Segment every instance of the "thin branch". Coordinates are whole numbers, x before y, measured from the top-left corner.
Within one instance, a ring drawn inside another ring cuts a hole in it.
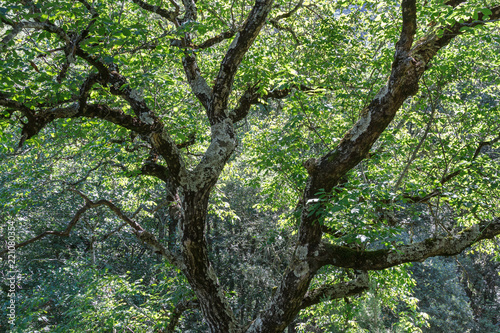
[[[323,137],[319,132],[317,129],[317,128],[311,121],[304,107],[302,99],[300,97],[296,99],[299,103],[301,109],[308,123],[308,128],[313,131],[327,149],[330,150],[332,149],[328,143],[327,143]]]
[[[193,46],[194,49],[205,49],[217,44],[223,41],[224,40],[231,38],[236,34],[236,30],[230,30],[223,32],[205,41],[200,44],[196,45]]]
[[[473,158],[473,160],[477,158],[477,157],[481,152],[482,148],[486,146],[491,146],[499,141],[500,141],[500,136],[497,137],[489,141],[482,141],[476,149]]]
[[[462,3],[466,2],[468,0],[450,0],[445,3],[445,4],[454,8],[461,4]]]
[[[334,284],[327,284],[315,289],[308,291],[304,297],[300,306],[301,310],[313,305],[332,300],[351,296],[359,294],[365,291],[369,288],[369,274],[365,271],[361,271],[356,279],[346,282],[342,282]]]
[[[10,22],[10,24],[13,28],[7,36],[3,38],[0,44],[0,51],[14,38],[24,29],[28,29],[43,30],[53,33],[57,34],[62,40],[64,40],[67,45],[71,44],[71,40],[69,36],[59,27],[49,22],[40,22],[22,21],[17,23]],[[2,22],[9,24],[8,21],[3,20]]]
[[[196,133],[194,132],[189,135],[187,140],[183,142],[179,143],[176,144],[177,148],[179,149],[186,148],[195,144],[196,142]]]
[[[106,240],[114,234],[120,232],[127,224],[128,223],[124,222],[115,229],[106,234],[102,237],[100,241],[102,242]]]
[[[153,214],[159,210],[159,209],[167,204],[167,201],[163,202],[165,203],[158,204],[156,208],[152,209],[149,208],[142,204],[139,206],[137,210],[133,213],[131,217],[134,218],[138,215],[141,210],[144,210],[151,214]],[[106,234],[101,238],[101,242],[103,242],[114,234],[120,231],[127,225],[126,221],[119,226],[115,229]]]
[[[56,79],[57,83],[61,83],[66,76],[68,70],[71,65],[75,60],[75,55],[76,49],[82,41],[87,38],[91,28],[94,24],[99,16],[98,12],[85,0],[77,0],[80,2],[87,8],[92,15],[92,18],[85,29],[81,31],[79,35],[73,37],[70,43],[66,46],[64,50],[65,54],[65,62],[62,67]]]
[[[87,2],[89,1],[83,0],[76,0],[83,4],[86,8],[91,14],[93,16],[98,16],[98,14],[94,7]]]
[[[232,30],[228,30],[208,39],[200,44],[195,44],[191,42],[186,38],[182,40],[176,39],[171,39],[170,45],[176,47],[183,49],[188,49],[186,48],[192,49],[195,51],[203,50],[204,49],[209,48],[223,41],[233,37],[236,33],[236,29]],[[186,56],[193,56],[195,55],[187,53]]]
[[[83,213],[85,213],[88,209],[103,206],[107,207],[118,217],[131,227],[136,237],[150,246],[157,253],[161,255],[170,262],[178,267],[181,263],[182,258],[175,256],[158,241],[155,236],[143,229],[138,223],[131,219],[121,211],[122,210],[108,200],[102,199],[96,202],[91,201],[85,194],[71,187],[70,191],[75,193],[84,199],[85,205],[81,208],[78,211],[69,223],[64,231],[46,231],[39,235],[24,242],[15,245],[15,249],[25,246],[43,238],[48,235],[53,235],[63,237],[68,237],[73,228],[79,220]],[[8,249],[4,249],[0,254],[1,255],[9,251]]]
[[[456,37],[464,33],[463,27],[473,27],[496,21],[496,20],[500,19],[500,6],[490,7],[492,13],[487,21],[482,19],[486,16],[481,12],[477,13],[477,19],[471,18],[469,20],[462,22],[456,22],[444,27],[440,27],[438,31],[442,31],[442,35],[432,34],[425,36],[419,40],[410,52],[410,56],[412,56],[420,62],[421,61],[426,64],[435,56],[440,49],[446,46]],[[464,1],[449,1],[453,7]]]
[[[427,123],[424,133],[419,142],[413,151],[404,168],[394,186],[394,193],[398,190],[400,185],[402,181],[406,175],[410,166],[416,158],[419,151],[426,139],[433,123],[437,107],[431,97],[429,100],[431,105],[431,113],[430,118]],[[431,93],[427,87],[429,94]]]
[[[259,102],[259,100],[278,99],[282,99],[287,97],[294,89],[307,92],[314,92],[315,88],[311,88],[304,85],[292,85],[288,88],[278,89],[274,89],[264,95],[265,94],[258,93],[259,88],[257,83],[247,89],[239,99],[237,107],[230,112],[230,116],[234,124],[235,123],[245,118],[250,110],[251,107]]]
[[[128,224],[136,231],[144,231],[144,229],[136,222],[132,220],[121,211],[118,207],[108,200],[102,199],[96,202],[91,201],[87,196],[78,190],[74,188],[69,188],[70,191],[75,193],[84,199],[85,203],[91,208],[98,207],[104,205],[114,212],[118,217]]]
[[[414,203],[427,203],[430,199],[443,194],[441,189],[436,189],[431,192],[422,196],[418,196],[410,195],[406,193],[402,196],[407,202]],[[462,173],[468,166],[462,168],[454,171],[442,177],[439,181],[441,185],[444,185]],[[482,147],[493,144],[500,141],[500,136],[490,141],[484,142],[479,143],[472,158],[471,159],[470,163],[474,161],[481,152]],[[384,203],[389,203],[388,201]]]
[[[174,6],[175,7],[175,11],[169,11],[162,8],[158,6],[149,4],[147,2],[139,0],[131,0],[138,5],[143,9],[153,13],[157,14],[162,17],[173,23],[175,24],[173,25],[178,25],[177,21],[177,17],[179,13],[180,9],[178,4],[175,1],[171,0],[170,1]]]
[[[49,235],[52,235],[62,237],[68,237],[70,233],[73,228],[77,223],[83,214],[92,207],[86,203],[83,207],[80,208],[66,227],[64,231],[46,231],[32,238],[20,243],[16,244],[15,247],[17,249],[25,246],[35,242]],[[5,249],[0,252],[0,256],[8,252],[8,249]]]
[[[74,182],[68,183],[68,185],[73,186],[74,186],[84,181],[89,177],[92,172],[100,168],[103,164],[107,163],[107,161],[100,161],[96,166],[88,170],[87,170],[86,174],[76,181]]]
[[[344,232],[337,230],[325,225],[321,225],[321,231],[335,238],[339,238],[344,236],[346,235]]]
[[[121,219],[130,226],[132,227],[134,233],[139,239],[147,244],[152,247],[155,252],[160,254],[172,263],[177,265],[180,259],[175,257],[160,243],[159,243],[155,236],[145,230],[136,222],[127,217],[119,208],[109,201],[102,199],[95,203],[94,203],[85,195],[81,192],[75,189],[69,189],[73,192],[77,194],[83,198],[87,204],[92,207],[96,207],[101,205],[105,205],[117,215]]]
[[[126,49],[120,49],[122,50],[117,53],[119,54],[123,54],[128,53],[133,54],[141,50],[153,50],[157,48],[161,39],[171,35],[171,32],[167,31],[165,31],[159,36],[155,37],[151,40],[143,42],[142,44],[138,46],[128,50]]]
[[[276,17],[269,19],[269,23],[275,28],[278,30],[281,30],[289,32],[297,45],[301,44],[296,35],[294,31],[291,27],[287,27],[278,22],[280,21],[280,20],[291,17],[293,15],[301,8],[303,7],[303,0],[299,0],[297,4],[293,9],[288,12],[281,14]]]
[[[290,33],[295,42],[296,45],[300,45],[301,44],[294,31],[291,27],[287,27],[279,23],[277,20],[271,19],[269,21],[273,27],[277,29],[278,30],[286,31]]]
[[[276,21],[276,22],[282,19],[291,17],[294,14],[300,9],[303,5],[304,0],[299,0],[299,1],[295,7],[291,10],[288,12],[281,14],[276,17],[271,19],[270,21]]]

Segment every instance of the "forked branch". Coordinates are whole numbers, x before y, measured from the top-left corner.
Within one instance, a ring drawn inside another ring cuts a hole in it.
[[[251,46],[259,33],[271,9],[272,0],[256,0],[255,4],[250,13],[245,23],[241,29],[236,35],[229,47],[227,53],[222,61],[218,75],[217,75],[213,89],[213,98],[211,106],[209,110],[209,119],[212,124],[220,121],[226,117],[227,106],[232,87],[237,70],[244,56]]]
[[[158,6],[154,5],[152,5],[144,1],[138,0],[131,0],[145,10],[157,14],[162,17],[175,24],[176,25],[178,25],[177,18],[178,15],[180,11],[179,5],[174,1],[172,0],[171,1],[175,8],[175,10],[173,11],[166,10]]]

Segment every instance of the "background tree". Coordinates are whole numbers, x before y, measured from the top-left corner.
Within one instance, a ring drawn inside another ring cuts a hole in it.
[[[293,332],[298,312],[363,293],[372,285],[369,298],[350,309],[373,309],[395,294],[379,292],[392,284],[399,287],[411,284],[401,265],[436,256],[451,256],[500,233],[498,207],[498,63],[500,6],[494,2],[455,1],[358,3],[342,2],[293,3],[271,0],[220,2],[168,1],[84,1],[0,1],[2,64],[0,90],[3,161],[2,185],[3,219],[15,219],[19,238],[18,248],[34,260],[47,261],[42,244],[58,244],[59,251],[50,250],[61,270],[71,272],[63,276],[40,270],[41,284],[28,278],[31,288],[54,286],[54,281],[70,288],[69,280],[80,280],[91,286],[84,297],[74,290],[51,287],[53,293],[72,296],[63,303],[22,303],[48,325],[56,319],[41,315],[46,312],[80,318],[63,330],[122,328],[173,331],[185,312],[191,323],[203,321],[210,332]],[[110,265],[118,272],[133,266],[133,278],[99,277],[100,270]],[[352,329],[382,328],[379,310],[367,321]],[[152,270],[141,242],[153,249],[153,259],[167,261]],[[316,319],[311,325],[321,330],[320,308],[300,320]],[[86,258],[72,267],[65,263],[77,252]],[[419,317],[414,302],[400,295],[403,302]],[[235,253],[248,261],[240,267],[231,255]],[[339,312],[349,329],[350,313]],[[102,309],[121,310],[122,318]],[[135,279],[149,279],[145,287]],[[49,236],[70,237],[61,241]],[[68,307],[83,310],[69,313]]]

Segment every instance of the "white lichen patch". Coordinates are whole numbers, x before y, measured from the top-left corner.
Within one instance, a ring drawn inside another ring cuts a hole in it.
[[[303,260],[307,258],[308,250],[307,245],[300,245],[302,246],[298,246],[296,250],[296,256],[299,258],[297,259]]]
[[[146,113],[141,113],[139,117],[141,121],[149,125],[152,125],[154,123],[154,119],[148,114],[150,113],[144,112]]]
[[[250,333],[252,328],[253,328],[253,331],[258,331],[262,330],[263,322],[261,318],[259,317],[254,321],[250,329],[249,328]]]
[[[184,235],[184,232],[185,226],[183,221],[179,221],[181,222],[177,223],[177,229],[178,239],[183,239]]]
[[[294,272],[293,270],[295,276],[299,278],[303,276],[309,272],[309,266],[307,262],[301,262],[295,267]]]
[[[218,176],[224,167],[225,163],[237,145],[236,135],[235,135],[231,119],[225,119],[225,120],[212,126],[211,130],[212,134],[211,142],[205,153],[203,158],[193,171],[188,184],[186,184],[190,190],[195,190],[200,189],[213,180],[218,177]]]
[[[209,279],[213,281],[213,283],[218,285],[218,279],[215,273],[215,272],[211,266],[210,266],[208,270],[208,274],[207,274]],[[222,295],[222,290],[220,289],[219,288],[218,293],[222,300],[223,299],[225,298]]]
[[[239,32],[237,33],[236,33],[235,37],[231,43],[228,49],[228,51],[235,48],[237,44],[240,34]]]
[[[144,100],[142,92],[138,91],[139,90],[132,89],[130,93],[130,98],[135,100],[139,102],[142,102]]]
[[[80,108],[80,104],[77,102],[75,103],[74,103],[66,109],[62,109],[64,110],[64,114],[68,117],[71,117],[77,114]],[[53,112],[57,112],[59,109],[57,108],[52,109]]]
[[[191,82],[191,87],[193,91],[196,95],[205,95],[209,98],[211,96],[212,92],[210,88],[203,77],[200,75],[196,75],[195,79]]]
[[[380,103],[382,98],[388,93],[388,86],[387,84],[383,86],[377,94],[374,99],[378,100],[379,104]]]
[[[386,263],[392,264],[401,260],[400,257],[400,256],[397,252],[391,251],[392,252],[388,253],[386,261],[388,262]]]
[[[165,141],[169,147],[170,146],[172,150],[170,155],[177,157],[179,165],[179,172],[177,175],[178,179],[181,184],[186,181],[186,172],[184,160],[182,158],[179,153],[175,143],[171,138],[168,132],[167,128],[163,128],[161,135],[156,132],[152,132],[149,138],[155,147],[159,147],[165,144]]]
[[[354,126],[351,131],[351,141],[355,141],[361,134],[367,130],[370,124],[371,120],[371,114],[369,111],[364,114],[363,115]]]

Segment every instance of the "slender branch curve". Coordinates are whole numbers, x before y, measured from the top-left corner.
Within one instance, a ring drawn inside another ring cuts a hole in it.
[[[85,201],[85,205],[79,209],[63,231],[46,231],[39,235],[21,243],[16,244],[14,248],[19,248],[35,242],[49,235],[52,235],[62,237],[68,237],[75,226],[85,212],[90,209],[102,206],[106,206],[118,217],[131,227],[137,238],[150,246],[155,252],[160,254],[170,262],[180,268],[183,268],[182,259],[177,255],[175,255],[168,250],[157,240],[155,236],[142,228],[138,223],[131,219],[109,200],[102,199],[95,202],[91,200],[84,194],[80,191],[73,188],[68,189],[80,196]],[[9,251],[5,249],[0,252],[0,256]]]
[[[199,303],[196,299],[192,299],[190,300],[185,300],[178,303],[175,307],[172,312],[171,317],[169,324],[166,329],[166,333],[174,333],[177,325],[180,319],[180,318],[185,311],[196,308],[199,308],[200,304]]]
[[[169,11],[162,8],[158,6],[152,5],[144,1],[138,0],[131,0],[142,8],[150,12],[157,14],[171,22],[175,24],[176,25],[178,25],[177,18],[178,15],[180,11],[180,7],[179,6],[176,2],[172,1],[170,2],[174,5],[175,9],[174,11]]]
[[[279,89],[274,89],[265,95],[258,93],[258,83],[257,83],[246,90],[239,99],[237,107],[232,110],[229,115],[233,122],[236,123],[246,118],[249,112],[251,107],[259,102],[259,100],[278,99],[282,99],[288,97],[294,90],[298,90],[308,92],[313,92],[315,88],[311,88],[304,85],[293,85],[287,88]]]

